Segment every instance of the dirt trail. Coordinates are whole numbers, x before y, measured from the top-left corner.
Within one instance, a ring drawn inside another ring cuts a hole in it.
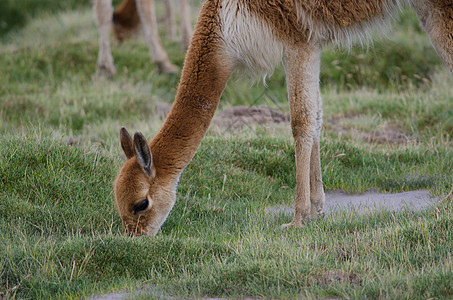
[[[348,194],[338,191],[336,192],[326,193],[326,197],[325,210],[326,214],[330,214],[337,213],[342,210],[353,210],[360,214],[363,214],[378,210],[397,211],[407,209],[418,211],[432,207],[436,204],[437,199],[430,197],[429,191],[423,190],[398,193],[387,193],[367,192],[364,194]],[[277,205],[266,208],[266,214],[276,214],[293,215],[294,208],[290,206]]]

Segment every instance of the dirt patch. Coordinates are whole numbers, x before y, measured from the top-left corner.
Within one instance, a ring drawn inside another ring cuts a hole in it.
[[[213,124],[219,126],[234,128],[259,124],[257,125],[268,124],[275,124],[288,123],[290,119],[289,116],[276,109],[274,109],[264,106],[236,106],[219,111],[215,117],[214,116]],[[171,104],[163,102],[158,102],[156,105],[156,112],[159,118],[165,119],[171,109]]]
[[[351,114],[347,115],[341,114],[328,117],[324,123],[325,128],[331,131],[337,132],[341,135],[360,137],[361,140],[368,143],[389,144],[405,144],[414,140],[414,138],[403,130],[400,124],[396,123],[381,123],[378,127],[367,130],[360,130],[354,127],[352,124],[360,123],[360,119],[365,117],[362,115]]]
[[[388,144],[404,144],[413,141],[414,138],[402,129],[401,125],[397,123],[384,123],[375,128],[365,129],[358,129],[353,124],[359,123],[363,115],[355,114],[336,114],[325,119],[324,128],[330,131],[336,132],[340,135],[353,136],[358,137],[365,142],[369,143]],[[215,115],[212,125],[226,130],[234,130],[240,128],[258,125],[285,124],[290,122],[290,117],[279,110],[270,108],[265,106],[235,106],[220,111]],[[165,119],[171,108],[171,104],[160,102],[156,104],[156,112],[159,118]]]
[[[361,132],[361,136],[362,140],[369,143],[390,144],[404,144],[409,142],[413,140],[413,138],[403,132],[400,127],[396,124],[386,124],[383,129],[370,132],[369,133]]]
[[[244,126],[248,126],[254,124],[269,124],[271,123],[276,124],[285,123],[289,122],[289,116],[284,114],[278,110],[263,106],[253,106],[249,107],[245,106],[234,106],[236,107],[229,108],[219,112],[214,121],[215,124],[227,127],[234,128]]]
[[[424,190],[414,191],[398,193],[387,193],[367,192],[364,194],[349,194],[339,191],[328,193],[326,193],[325,214],[334,214],[345,210],[350,211],[354,211],[360,214],[364,214],[379,210],[396,211],[407,209],[419,211],[433,207],[436,203],[438,199],[430,198],[429,191]],[[275,206],[267,207],[265,211],[266,214],[276,215],[280,214],[292,216],[294,212],[294,206],[289,206],[277,205]]]
[[[365,129],[358,129],[352,124],[360,123],[360,119],[365,116],[354,114],[338,114],[326,118],[324,125],[325,130],[336,132],[340,135],[353,136],[358,137],[365,142],[369,143],[388,144],[404,144],[413,141],[414,138],[403,130],[399,124],[395,123],[384,123],[375,128]],[[264,106],[235,106],[230,108],[219,111],[212,122],[213,126],[227,130],[233,130],[245,127],[250,127],[256,125],[289,124],[290,120],[289,115],[285,114],[281,111]],[[171,104],[161,102],[156,104],[156,111],[158,116],[163,119],[167,116],[171,108]]]

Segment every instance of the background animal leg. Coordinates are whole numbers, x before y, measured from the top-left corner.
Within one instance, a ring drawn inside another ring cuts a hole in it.
[[[190,9],[189,0],[180,0],[181,12],[180,23],[181,21],[180,27],[181,25],[181,43],[183,48],[186,49],[188,48],[192,37],[192,26],[190,16]]]
[[[166,29],[166,38],[169,40],[175,41],[176,39],[176,22],[174,10],[174,5],[173,0],[163,0],[163,2],[165,6],[165,14],[162,19],[164,25]]]
[[[111,22],[113,13],[113,9],[112,5],[111,0],[94,0],[94,11],[99,33],[99,48],[97,66],[97,71],[105,76],[110,77],[116,74],[116,68],[114,65],[112,56],[109,36],[111,27]]]
[[[159,72],[168,73],[175,73],[179,71],[179,68],[171,63],[168,58],[167,54],[161,45],[160,40],[158,33],[157,26],[157,22],[155,12],[154,0],[136,0],[137,7],[146,41],[149,45],[152,58],[157,67]]]

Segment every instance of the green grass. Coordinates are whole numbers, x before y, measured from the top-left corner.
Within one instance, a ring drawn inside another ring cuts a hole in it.
[[[157,75],[149,57],[149,50],[141,39],[112,47],[119,74],[110,80],[96,77],[97,36],[91,10],[87,7],[79,10],[56,13],[30,19],[23,29],[7,34],[0,45],[0,190],[0,292],[4,297],[21,299],[86,298],[94,294],[121,291],[138,291],[134,298],[200,297],[329,298],[452,299],[453,203],[443,202],[433,209],[421,212],[403,211],[396,213],[381,211],[365,215],[345,212],[308,223],[303,229],[283,231],[278,226],[291,220],[285,215],[266,215],[265,208],[274,205],[292,205],[295,193],[294,147],[288,125],[274,126],[252,126],[236,130],[214,127],[207,134],[193,160],[181,177],[176,204],[157,237],[128,238],[121,235],[121,222],[113,203],[113,181],[123,158],[118,139],[120,125],[141,131],[151,138],[162,124],[157,102],[172,103],[180,75]],[[451,188],[453,173],[453,125],[451,76],[440,64],[412,13],[406,12],[398,30],[390,35],[391,41],[380,39],[368,53],[353,47],[349,56],[338,50],[326,49],[323,54],[322,80],[325,121],[321,144],[322,169],[325,189],[357,193],[372,189],[388,193],[427,188],[434,197],[441,197]],[[265,87],[246,80],[231,80],[222,98],[220,110],[235,105],[266,105],[288,112],[283,70],[278,68]],[[172,61],[181,66],[185,56],[176,42],[164,42]]]
[[[263,137],[253,141],[207,138],[181,179],[178,202],[158,237],[129,239],[120,235],[120,221],[113,207],[111,185],[118,162],[111,157],[38,136],[7,136],[1,138],[1,221],[2,259],[0,265],[1,285],[10,296],[38,298],[59,297],[71,295],[86,296],[96,291],[124,288],[156,285],[175,295],[246,296],[293,297],[299,295],[326,296],[366,296],[430,297],[451,296],[452,211],[452,203],[443,203],[434,211],[419,213],[407,211],[399,213],[379,212],[364,217],[349,213],[309,223],[303,230],[275,231],[281,223],[289,221],[286,217],[269,217],[264,214],[264,208],[270,205],[291,203],[295,181],[292,160],[294,152],[290,141]],[[360,175],[349,175],[357,162],[378,160],[384,179],[392,178],[387,184],[407,181],[405,175],[391,169],[400,164],[408,169],[415,165],[431,169],[432,180],[424,186],[411,186],[409,181],[407,188],[429,187],[443,182],[447,189],[450,177],[438,175],[439,169],[449,164],[437,158],[453,161],[453,153],[443,154],[439,148],[423,155],[417,150],[400,150],[381,160],[378,151],[363,152],[349,144],[353,159],[341,161],[324,152],[326,188],[353,186]],[[363,185],[380,184],[375,164],[363,170],[374,181]],[[344,150],[345,144],[338,143],[324,147]],[[331,175],[330,170],[339,170]]]

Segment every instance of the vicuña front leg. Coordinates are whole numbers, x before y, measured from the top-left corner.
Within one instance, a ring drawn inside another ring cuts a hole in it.
[[[321,50],[318,45],[309,45],[285,50],[284,63],[286,74],[288,92],[291,115],[291,126],[295,144],[296,176],[296,198],[294,218],[291,223],[284,225],[284,227],[302,227],[305,222],[312,214],[312,201],[314,201],[314,210],[316,214],[321,206],[323,199],[311,199],[310,191],[313,190],[317,198],[321,195],[322,187],[321,177],[316,175],[312,182],[309,175],[313,173],[320,175],[319,150],[319,138],[314,139],[317,135],[317,120],[319,89],[319,76],[320,54]],[[321,190],[318,188],[321,184]],[[313,168],[313,172],[309,171]]]

